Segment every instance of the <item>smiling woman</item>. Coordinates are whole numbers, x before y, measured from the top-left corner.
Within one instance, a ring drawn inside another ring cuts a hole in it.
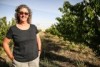
[[[26,22],[28,20],[29,14],[27,9],[25,8],[24,8],[20,9],[20,11],[18,13],[19,20],[20,22],[18,23]]]
[[[31,23],[31,19],[32,15],[31,9],[24,5],[19,7],[17,7],[19,8],[14,11],[16,11],[15,16],[18,23],[20,23],[23,18],[23,20],[26,19],[25,21],[28,21],[26,22]]]
[[[32,13],[30,9],[27,5],[20,5],[16,8],[15,12],[16,11],[15,15],[16,21],[16,25],[10,27],[7,33],[5,39],[4,37],[3,46],[9,58],[12,60],[13,64],[14,67],[39,67],[39,58],[41,51],[41,42],[40,38],[38,34],[37,27],[33,24],[31,24],[31,21]],[[11,40],[12,38],[14,42],[13,54],[11,51],[8,45],[9,45],[9,43]]]

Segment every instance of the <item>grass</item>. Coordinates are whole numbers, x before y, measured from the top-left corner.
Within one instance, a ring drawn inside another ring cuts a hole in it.
[[[76,66],[79,67],[87,67],[84,62],[82,62],[78,61],[77,63],[76,61]]]
[[[43,51],[41,56],[42,62],[44,61],[45,63],[45,59],[42,58],[46,58],[47,61],[48,59],[48,63],[45,64],[48,64],[47,67],[57,67],[55,66],[60,67],[100,67],[100,60],[96,55],[94,51],[93,53],[93,50],[89,48],[89,47],[84,44],[79,44],[81,43],[77,44],[73,43],[75,42],[64,41],[63,38],[60,38],[56,36],[52,35],[48,33],[40,33],[42,40],[43,47]],[[49,64],[53,66],[48,66]]]

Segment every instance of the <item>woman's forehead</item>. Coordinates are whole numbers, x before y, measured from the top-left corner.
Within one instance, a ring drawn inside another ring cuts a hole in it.
[[[20,12],[23,11],[28,12],[28,9],[26,8],[22,8],[19,10]]]

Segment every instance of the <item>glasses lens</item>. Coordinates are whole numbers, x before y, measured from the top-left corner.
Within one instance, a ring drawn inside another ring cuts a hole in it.
[[[28,15],[30,13],[25,13],[23,14]]]
[[[21,15],[25,14],[23,15],[29,15],[29,13],[27,12],[19,12],[20,16]]]

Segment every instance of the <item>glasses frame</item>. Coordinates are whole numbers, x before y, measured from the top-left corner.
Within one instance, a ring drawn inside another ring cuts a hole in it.
[[[29,14],[28,12],[18,12],[19,15],[24,15],[22,14],[26,15],[30,15]]]

